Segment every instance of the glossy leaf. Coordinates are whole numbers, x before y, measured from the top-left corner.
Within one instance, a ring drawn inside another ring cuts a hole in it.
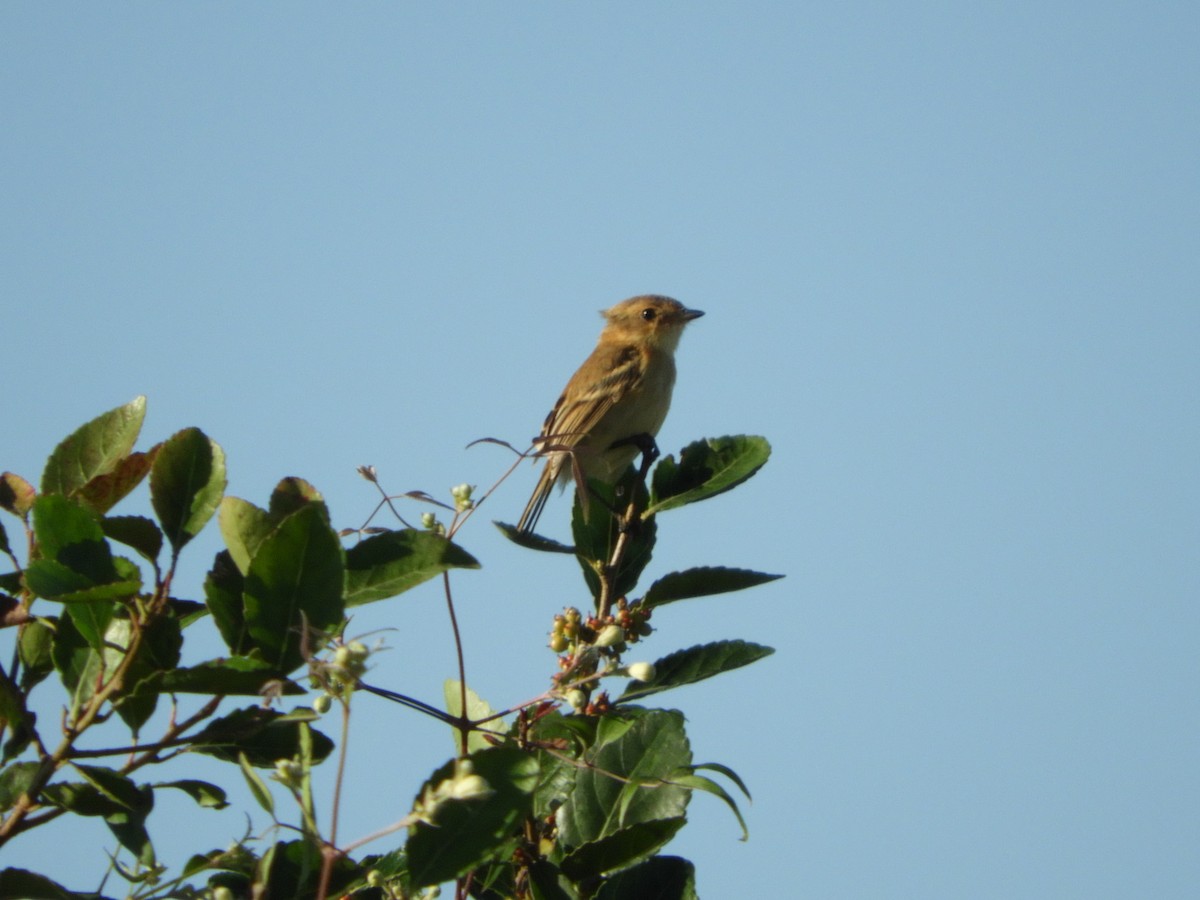
[[[222,498],[226,484],[225,456],[222,448],[197,428],[187,428],[178,432],[163,444],[154,461],[150,476],[151,501],[165,535],[176,553],[201,530],[215,512]]]
[[[300,723],[314,721],[318,717],[310,710],[301,708],[287,714],[257,706],[249,706],[211,721],[196,735],[195,750],[226,761],[237,762],[239,752],[244,753],[251,765],[262,768],[273,768],[276,760],[298,756],[300,749]],[[319,762],[327,757],[334,747],[332,741],[320,731],[311,730],[313,762]]]
[[[711,497],[731,489],[754,475],[768,460],[771,447],[764,437],[740,435],[700,440],[688,445],[680,452],[678,464],[671,454],[660,460],[653,471],[651,503],[643,515],[648,517],[657,513]]]
[[[609,877],[595,894],[595,900],[626,900],[630,898],[653,898],[657,900],[697,900],[694,865],[688,860],[671,856],[656,856]]]
[[[59,494],[69,496],[74,494],[95,477],[109,473],[130,453],[138,437],[145,414],[146,398],[140,395],[129,403],[104,413],[82,426],[60,443],[49,457],[42,477],[41,490],[42,494]]]
[[[513,746],[498,746],[475,752],[469,757],[474,773],[485,781],[490,794],[469,799],[444,799],[433,809],[425,809],[432,822],[418,822],[410,831],[405,851],[413,886],[434,885],[453,879],[493,859],[507,858],[517,844],[517,825],[530,811],[530,797],[537,778],[537,764],[533,756]],[[433,773],[418,796],[418,800],[454,776],[457,762],[452,760]]]
[[[243,575],[249,571],[250,562],[259,546],[269,535],[278,523],[268,512],[241,498],[226,495],[221,502],[218,512],[218,524],[232,560]]]
[[[303,663],[301,648],[304,628],[324,631],[339,626],[343,618],[344,560],[340,541],[329,525],[320,506],[305,506],[283,521],[259,547],[247,572],[243,593],[246,633],[254,647],[282,673],[291,671]]]
[[[180,790],[189,795],[200,807],[218,810],[228,807],[227,794],[222,788],[207,782],[195,779],[182,779],[174,781],[157,783],[153,788],[171,788]]]
[[[122,688],[115,698],[116,711],[135,735],[155,711],[159,696],[158,682],[165,674],[174,670],[180,659],[183,640],[179,623],[172,617],[158,616],[142,626],[141,638],[134,658],[125,672]],[[111,628],[107,639],[121,648],[129,647],[128,620],[119,620],[116,624],[127,626],[120,639],[114,639]]]
[[[715,567],[698,567],[682,571],[671,573],[655,581],[647,591],[642,600],[643,607],[653,608],[673,601],[711,595],[739,590],[776,580],[784,576],[737,568]]]
[[[33,784],[40,769],[40,763],[31,761],[13,763],[0,771],[0,812],[10,809],[29,788]]]
[[[22,753],[31,741],[36,720],[36,715],[26,708],[25,695],[2,667],[0,670],[0,734],[7,738],[3,747],[2,761],[6,762]]]
[[[697,775],[694,771],[686,771],[676,774],[672,779],[673,783],[711,794],[722,800],[729,808],[736,818],[741,829],[741,841],[748,841],[749,833],[746,823],[736,802],[726,790],[714,781],[704,776]]]
[[[480,564],[474,557],[446,538],[428,531],[404,529],[371,536],[346,551],[346,604],[352,606],[393,597],[453,568],[479,568]]]
[[[51,653],[54,634],[54,630],[49,623],[58,621],[52,618],[47,620],[37,619],[31,620],[21,627],[18,642],[19,657],[21,662],[21,690],[27,693],[55,669]]]
[[[79,893],[73,892],[47,877],[24,869],[6,868],[0,872],[0,900],[110,900],[103,895],[92,893]]]
[[[148,561],[152,563],[156,562],[161,551],[163,543],[163,535],[157,524],[149,518],[133,515],[108,517],[101,520],[100,524],[105,536],[131,548]]]
[[[259,696],[269,687],[283,695],[299,695],[307,692],[293,681],[280,678],[275,667],[261,660],[247,657],[234,657],[205,662],[195,666],[173,669],[164,673],[160,687],[164,693],[193,693],[198,694]]]
[[[595,742],[583,757],[588,766],[577,773],[575,788],[558,812],[559,835],[564,845],[573,848],[592,843],[640,823],[682,817],[690,798],[690,791],[668,784],[670,776],[691,763],[691,752],[684,729],[683,715],[677,711],[631,709],[601,720]]]
[[[89,579],[91,584],[104,584],[116,579],[117,574],[102,528],[96,516],[73,501],[59,495],[43,494],[34,503],[32,510],[34,530],[42,558],[55,561]]]
[[[646,858],[668,843],[687,821],[682,815],[672,818],[643,821],[622,828],[593,842],[584,844],[566,854],[561,863],[562,872],[575,881],[582,881],[629,866]]]
[[[619,518],[610,509],[623,514],[629,503],[629,497],[636,496],[638,507],[643,508],[648,500],[645,486],[631,467],[616,488],[595,480],[589,482],[591,495],[586,512],[577,492],[573,511],[572,528],[577,558],[589,589],[595,598],[599,595],[601,584],[600,572],[611,559],[619,537]],[[652,520],[634,522],[626,539],[628,543],[614,581],[615,596],[622,596],[632,591],[651,557],[657,534],[657,523]]]
[[[232,653],[241,655],[249,652],[251,645],[246,629],[243,593],[244,587],[244,577],[235,564],[229,551],[221,551],[215,556],[213,565],[205,580],[204,589],[206,605],[221,635]]]
[[[655,662],[655,677],[647,682],[631,682],[620,698],[621,703],[636,700],[668,689],[690,684],[748,665],[774,653],[773,648],[741,640],[728,640],[693,647],[673,653]]]
[[[574,554],[576,548],[535,533],[519,531],[515,525],[499,521],[492,522],[504,536],[514,543],[525,548],[547,552]]]

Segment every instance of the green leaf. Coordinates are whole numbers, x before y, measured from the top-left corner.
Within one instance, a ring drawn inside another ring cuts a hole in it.
[[[773,648],[741,640],[727,640],[693,647],[673,653],[655,662],[655,677],[647,682],[631,682],[619,699],[623,703],[637,700],[668,689],[690,684],[748,665],[774,653]]]
[[[301,648],[304,628],[325,631],[339,626],[343,618],[344,561],[342,546],[318,505],[308,505],[291,515],[258,547],[246,576],[243,594],[246,632],[253,645],[282,673],[290,672],[304,662]]]
[[[771,447],[764,437],[740,435],[708,439],[694,442],[681,450],[678,464],[671,454],[659,461],[653,472],[651,503],[644,513],[644,517],[711,497],[731,489],[754,475],[768,460]]]
[[[156,523],[144,516],[123,516],[105,517],[100,523],[105,536],[133,549],[149,562],[155,563],[161,551],[164,536]]]
[[[289,842],[278,842],[264,854],[261,869],[265,872],[260,883],[268,888],[263,894],[272,898],[305,898],[316,897],[322,869],[322,853],[312,840],[300,839]],[[344,892],[344,887],[352,881],[358,873],[358,866],[343,855],[334,863],[331,869],[328,887],[328,897],[340,897]]]
[[[346,551],[346,605],[354,606],[395,596],[453,568],[480,568],[479,562],[467,552],[445,538],[428,531],[404,529],[371,536]]]
[[[40,764],[33,761],[11,763],[0,772],[0,812],[5,811],[13,807],[22,794],[26,792],[33,783],[40,768]]]
[[[27,709],[25,694],[11,678],[4,669],[0,667],[0,735],[8,733],[8,739],[4,743],[2,761],[5,762],[21,754],[33,738],[36,715]]]
[[[7,471],[0,474],[0,507],[23,520],[30,510],[36,497],[36,491],[30,483],[18,475]]]
[[[502,719],[493,719],[478,730],[472,730],[468,736],[468,751],[472,752],[492,746],[484,734],[506,735],[507,729]],[[478,721],[494,714],[495,710],[468,686],[466,691],[467,701],[467,718],[471,721]],[[456,679],[447,679],[444,683],[445,710],[451,715],[457,717],[462,714],[460,682]],[[459,749],[459,732],[455,728],[453,732],[455,752]]]
[[[268,512],[241,498],[226,496],[221,502],[218,512],[218,524],[232,560],[243,575],[249,571],[250,563],[259,546],[269,535],[278,523]]]
[[[128,404],[104,413],[82,426],[58,445],[49,458],[42,477],[41,492],[47,494],[73,495],[95,477],[112,472],[130,452],[138,437],[145,414],[146,398],[140,395]]]
[[[600,573],[612,557],[619,535],[619,518],[608,511],[615,508],[622,512],[628,505],[630,496],[636,495],[638,508],[644,508],[647,501],[647,490],[631,466],[615,488],[595,479],[588,482],[591,495],[586,514],[577,490],[573,509],[572,528],[577,558],[592,596],[599,597],[601,585]],[[626,537],[628,544],[614,581],[614,596],[622,596],[632,591],[651,557],[657,534],[657,523],[652,519],[635,523]]]
[[[199,806],[216,810],[224,809],[229,806],[226,793],[222,788],[202,780],[190,779],[183,779],[175,781],[156,783],[153,788],[172,788],[180,790],[189,795]]]
[[[115,695],[114,704],[117,712],[135,735],[150,717],[156,708],[160,692],[158,685],[163,676],[176,668],[180,659],[183,640],[179,622],[171,617],[159,616],[142,626],[142,638],[133,660],[126,671],[121,691]],[[117,645],[125,649],[130,645],[127,637]]]
[[[245,657],[232,658],[212,660],[190,667],[178,668],[165,672],[161,682],[161,691],[169,693],[192,693],[197,694],[258,696],[269,686],[277,687],[282,695],[299,695],[307,692],[293,681],[280,678],[275,667],[261,660]]]
[[[315,487],[302,478],[291,476],[281,479],[273,490],[268,506],[270,517],[278,522],[302,508],[309,505],[318,505],[322,510],[328,522],[329,516],[323,497]]]
[[[43,559],[53,560],[88,578],[91,584],[103,584],[116,580],[117,574],[101,525],[95,515],[75,502],[58,495],[44,494],[35,501],[32,510],[35,536]]]
[[[54,630],[50,625],[58,620],[52,619],[34,619],[24,624],[20,629],[18,643],[19,656],[22,666],[20,687],[26,694],[54,670],[52,651]]]
[[[230,762],[238,762],[239,753],[244,753],[251,765],[262,768],[273,768],[277,759],[296,757],[300,751],[300,724],[319,718],[308,708],[298,708],[287,714],[257,706],[249,706],[211,721],[196,735],[193,746],[196,751]],[[321,732],[312,729],[312,755],[315,764],[327,757],[333,748],[333,742]]]
[[[583,755],[586,766],[577,773],[575,788],[558,812],[559,835],[565,847],[574,848],[596,842],[640,823],[682,817],[690,798],[689,790],[669,784],[669,777],[691,763],[691,752],[685,732],[683,714],[673,710],[644,710],[633,708],[602,719],[593,746]]]
[[[672,779],[673,783],[712,794],[725,802],[733,813],[741,828],[741,841],[747,841],[749,836],[748,828],[737,804],[727,791],[711,779],[686,771],[675,775]]]
[[[238,753],[238,762],[243,775],[252,795],[256,801],[270,816],[274,817],[274,802],[273,797],[266,783],[254,769],[244,753]]]
[[[204,588],[206,604],[222,637],[232,653],[239,655],[248,653],[251,647],[246,628],[243,593],[244,587],[244,577],[235,564],[230,551],[221,551],[215,555],[213,566],[206,577]]]
[[[6,868],[0,872],[0,900],[110,900],[106,896],[94,893],[81,893],[73,892],[45,876],[22,869]]]
[[[537,779],[537,764],[533,755],[508,745],[488,748],[468,756],[473,773],[485,780],[490,795],[458,800],[447,796],[431,807],[425,799],[436,793],[440,785],[444,791],[455,774],[457,761],[449,761],[432,775],[416,799],[433,822],[420,822],[411,828],[406,851],[413,886],[435,885],[455,878],[494,859],[507,858],[517,844],[517,826],[530,811],[530,796]]]
[[[695,869],[690,861],[678,857],[656,856],[628,869],[617,873],[608,878],[595,895],[595,900],[624,900],[628,898],[652,898],[656,900],[697,900],[695,889]]]
[[[584,844],[565,855],[561,864],[562,872],[574,881],[583,881],[633,864],[648,857],[669,842],[686,822],[685,816],[640,822],[621,829],[596,841]]]
[[[151,501],[166,536],[176,553],[201,530],[215,512],[224,492],[226,481],[225,458],[222,448],[197,428],[187,428],[178,432],[165,442],[155,458],[150,477]]]
[[[642,606],[652,608],[674,601],[740,590],[779,579],[783,576],[736,568],[718,567],[697,567],[683,571],[671,573],[657,580],[650,586],[642,600]]]
[[[493,521],[493,523],[505,537],[514,543],[525,548],[547,552],[574,554],[576,548],[531,532],[522,532],[514,525],[499,521]]]
[[[8,554],[10,555],[12,550],[6,530],[2,522],[0,522],[0,553]]]

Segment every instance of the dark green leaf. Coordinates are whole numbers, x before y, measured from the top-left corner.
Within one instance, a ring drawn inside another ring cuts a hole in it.
[[[643,515],[647,516],[711,497],[731,489],[754,475],[766,462],[770,454],[770,445],[764,437],[741,435],[708,439],[694,442],[681,450],[678,464],[670,454],[656,465],[652,479],[653,486],[651,503]]]
[[[678,857],[656,856],[633,867],[617,873],[606,880],[595,896],[595,900],[625,900],[632,897],[641,900],[696,900],[694,866],[690,861]]]
[[[672,818],[646,821],[630,825],[596,841],[582,845],[565,855],[561,864],[562,871],[574,881],[583,881],[633,864],[651,855],[670,841],[687,820],[682,816]]]
[[[26,792],[33,783],[40,768],[40,763],[29,761],[13,763],[0,771],[0,812],[8,810],[15,804],[22,794]]]
[[[107,537],[132,548],[148,561],[154,563],[160,554],[163,541],[163,534],[156,524],[148,518],[140,516],[115,516],[102,519],[100,523],[104,533]]]
[[[278,842],[264,855],[262,868],[266,870],[264,882],[268,889],[264,894],[272,898],[307,898],[316,896],[321,875],[322,859],[321,850],[308,840],[296,840],[289,842]],[[344,887],[352,881],[358,872],[358,867],[346,857],[339,857],[332,867],[328,888],[330,897],[340,896]]]
[[[109,548],[99,521],[92,513],[65,497],[51,494],[44,494],[35,501],[32,510],[35,536],[43,559],[53,560],[88,578],[92,584],[104,584],[115,580],[117,575]]]
[[[73,495],[95,477],[113,471],[130,452],[138,437],[145,414],[146,397],[140,396],[127,404],[104,413],[82,426],[58,445],[49,458],[42,477],[41,490],[43,494]]]
[[[165,673],[160,684],[162,692],[253,696],[260,695],[268,685],[277,686],[283,695],[294,695],[307,693],[300,686],[289,680],[280,678],[275,667],[258,659],[243,657],[234,657],[226,659],[211,660],[191,667],[173,669]]]
[[[52,649],[54,630],[49,623],[55,623],[57,619],[34,619],[21,626],[18,642],[19,653],[22,666],[21,677],[21,689],[27,693],[55,669],[51,653]]]
[[[226,793],[222,788],[204,781],[193,779],[184,779],[168,782],[158,783],[152,786],[158,788],[172,788],[180,790],[188,794],[200,807],[219,810],[228,806]]]
[[[323,511],[327,522],[329,517],[323,496],[307,480],[294,476],[282,478],[275,487],[270,498],[268,507],[270,515],[277,523],[305,506],[312,504],[318,505]]]
[[[22,869],[6,868],[0,872],[0,900],[109,900],[102,895],[94,893],[81,893],[73,892],[44,876]]]
[[[273,768],[276,760],[297,756],[300,751],[300,724],[318,718],[311,710],[301,708],[287,714],[252,705],[212,721],[195,737],[195,750],[226,761],[237,762],[239,752],[244,752],[251,765],[263,768]],[[312,754],[314,762],[319,762],[327,757],[334,747],[332,741],[319,731],[312,730]]]
[[[26,708],[25,694],[11,678],[4,669],[0,667],[0,735],[7,731],[8,739],[4,742],[2,760],[6,762],[22,753],[33,737],[36,715]]]
[[[349,607],[396,596],[452,568],[479,568],[480,564],[468,553],[444,537],[428,531],[405,529],[371,536],[346,551],[346,602]]]
[[[492,522],[501,532],[508,539],[519,546],[540,551],[570,554],[575,554],[575,548],[549,538],[530,532],[522,532],[513,525],[498,521]]]
[[[215,555],[213,566],[205,579],[204,588],[206,604],[222,637],[232,653],[240,655],[249,652],[251,646],[246,631],[243,594],[244,580],[229,551],[221,551]]]
[[[291,671],[303,663],[301,648],[304,628],[326,631],[341,624],[343,617],[343,593],[345,581],[343,550],[335,532],[331,529],[320,507],[310,504],[285,519],[257,549],[246,576],[243,593],[246,631],[253,645],[261,651],[263,658],[277,666],[282,674]]]
[[[474,753],[469,758],[473,772],[486,782],[490,795],[467,799],[444,799],[431,807],[427,799],[438,787],[454,777],[457,761],[451,761],[436,771],[426,783],[417,799],[433,823],[420,822],[411,829],[405,851],[413,886],[434,885],[457,877],[494,859],[505,858],[516,845],[516,826],[530,811],[530,796],[537,778],[537,763],[532,755],[512,746],[496,746]]]
[[[713,795],[725,802],[735,816],[741,828],[741,841],[747,841],[749,836],[748,828],[737,804],[727,791],[711,779],[686,771],[673,776],[672,782],[695,790],[699,790]]]
[[[722,673],[748,665],[774,653],[773,648],[741,640],[728,640],[693,647],[673,653],[655,662],[655,676],[650,682],[631,682],[620,698],[620,702],[630,702],[672,688],[697,682]]]
[[[18,517],[23,519],[28,513],[36,497],[36,491],[30,483],[16,474],[9,472],[0,473],[0,507]]]
[[[12,550],[6,530],[2,522],[0,522],[0,553],[11,554],[11,550]]]
[[[784,576],[736,568],[716,567],[699,567],[672,573],[654,582],[647,591],[642,601],[643,605],[648,608],[660,606],[673,601],[735,591],[776,580]]]
[[[156,709],[159,693],[158,683],[163,676],[176,668],[180,658],[183,639],[178,621],[170,617],[156,617],[142,627],[142,637],[134,659],[124,675],[123,688],[115,697],[115,709],[135,735]],[[127,647],[127,641],[119,646]]]
[[[573,510],[572,527],[577,557],[589,589],[594,597],[599,597],[601,582],[599,571],[610,562],[620,534],[620,520],[609,510],[616,510],[623,514],[631,496],[636,496],[638,508],[644,508],[648,498],[645,486],[631,466],[615,488],[596,480],[589,481],[591,496],[585,510],[577,491]],[[614,596],[623,596],[632,591],[651,557],[656,538],[657,524],[654,520],[634,521],[626,538],[628,543],[614,581]]]
[[[176,553],[201,530],[215,512],[224,492],[226,479],[224,451],[196,427],[179,431],[164,443],[154,461],[150,476],[151,501],[166,536]]]
[[[583,757],[589,765],[577,773],[575,788],[558,813],[560,839],[566,847],[579,847],[618,833],[635,824],[682,817],[691,795],[686,789],[668,784],[670,776],[691,763],[691,753],[685,732],[683,716],[678,711],[629,709],[620,714],[602,718],[594,744]]]

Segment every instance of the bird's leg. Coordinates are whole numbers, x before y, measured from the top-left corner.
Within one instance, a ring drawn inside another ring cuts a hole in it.
[[[614,449],[624,446],[635,446],[642,456],[638,471],[639,479],[644,482],[652,465],[660,457],[660,451],[653,435],[645,432],[623,438],[611,444],[609,449]]]

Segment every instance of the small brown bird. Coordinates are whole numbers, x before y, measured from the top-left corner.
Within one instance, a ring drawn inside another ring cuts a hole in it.
[[[637,455],[638,447],[632,444],[612,445],[644,435],[655,437],[668,412],[676,375],[674,354],[686,324],[704,313],[686,308],[674,299],[657,295],[643,295],[626,300],[601,313],[607,321],[595,349],[570,380],[545,421],[535,445],[547,463],[517,526],[522,533],[532,532],[554,484],[564,485],[573,480],[572,458],[583,476],[614,484]]]

